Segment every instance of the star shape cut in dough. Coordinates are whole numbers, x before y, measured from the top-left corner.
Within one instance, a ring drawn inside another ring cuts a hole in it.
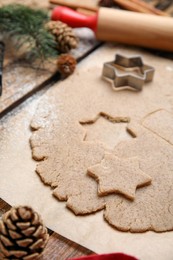
[[[98,194],[104,196],[102,195],[107,195],[111,193],[118,193],[122,194],[127,198],[133,200],[135,199],[135,193],[137,188],[143,186],[147,185],[151,183],[151,177],[146,174],[141,170],[140,170],[138,158],[136,157],[121,159],[116,156],[112,154],[106,154],[101,162],[101,163],[92,166],[88,168],[88,174],[92,177],[98,181]]]
[[[91,120],[86,122],[82,122],[81,124],[86,131],[86,134],[84,138],[84,141],[92,141],[96,142],[98,141],[104,143],[105,147],[109,149],[114,149],[114,148],[119,142],[127,140],[131,140],[133,138],[126,129],[127,129],[127,124],[130,120],[130,118],[128,117],[113,117],[108,114],[104,113],[99,113],[99,115],[97,115],[95,120]]]

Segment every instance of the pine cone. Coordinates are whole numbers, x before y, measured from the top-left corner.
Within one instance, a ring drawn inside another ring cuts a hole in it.
[[[60,21],[51,21],[46,24],[46,26],[47,30],[54,35],[57,42],[57,48],[60,52],[64,53],[68,52],[72,49],[77,47],[78,41],[78,40],[75,35],[71,27],[70,27],[66,24]]]
[[[14,259],[34,260],[39,258],[48,240],[49,235],[48,235],[46,227],[43,224],[40,216],[29,207],[25,206],[24,207],[20,206],[21,207],[12,208],[6,213],[2,216],[2,220],[0,220],[0,259],[11,259],[16,260]]]
[[[57,64],[58,70],[64,78],[65,77],[66,77],[70,75],[74,72],[76,65],[76,59],[72,56],[68,54],[63,54],[59,56]]]

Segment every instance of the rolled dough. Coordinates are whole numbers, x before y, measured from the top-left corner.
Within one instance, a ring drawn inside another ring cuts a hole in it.
[[[172,165],[173,147],[160,137],[142,125],[142,120],[152,113],[162,108],[172,111],[172,102],[168,93],[171,93],[170,84],[162,86],[160,78],[144,87],[142,92],[131,92],[127,90],[117,92],[112,89],[109,84],[100,78],[101,72],[101,65],[104,61],[104,49],[101,57],[95,56],[96,61],[91,61],[88,67],[82,67],[80,70],[70,77],[57,88],[53,96],[50,95],[41,102],[33,119],[31,125],[33,132],[30,142],[34,159],[39,161],[36,170],[44,183],[49,185],[54,189],[53,194],[60,200],[68,201],[65,204],[76,214],[88,214],[103,209],[105,218],[111,225],[123,231],[140,232],[151,230],[159,232],[169,230],[173,230],[172,203],[172,174],[173,170]],[[140,167],[142,171],[152,177],[152,184],[146,187],[137,190],[134,202],[128,201],[120,195],[99,196],[97,192],[97,184],[91,177],[87,176],[87,169],[93,165],[98,163],[103,159],[105,152],[110,152],[119,157],[124,158],[136,156],[140,158]],[[119,119],[127,118],[131,121],[128,128],[132,134],[131,140],[119,144],[118,139],[114,148],[107,146],[105,138],[102,142],[94,134],[94,141],[87,138],[87,130],[79,123],[94,122],[102,113],[109,118]],[[157,67],[157,58],[151,55],[146,56],[150,64]],[[131,54],[129,50],[125,50],[126,54]],[[166,61],[164,60],[162,66],[166,65]],[[167,112],[162,112],[167,116]],[[172,118],[171,113],[168,118]]]

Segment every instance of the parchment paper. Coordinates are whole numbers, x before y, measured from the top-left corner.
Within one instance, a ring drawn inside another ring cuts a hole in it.
[[[58,202],[51,194],[50,187],[44,185],[35,172],[36,163],[31,157],[31,151],[29,141],[31,134],[29,125],[40,98],[39,96],[35,96],[19,107],[1,121],[0,132],[0,197],[12,205],[30,205],[41,214],[47,227],[67,238],[68,238],[98,253],[115,252],[123,252],[137,257],[143,260],[163,260],[173,260],[173,232],[160,233],[148,232],[140,234],[125,233],[117,231],[106,223],[103,219],[103,213],[99,212],[88,216],[76,216],[66,208],[64,202]],[[142,54],[146,62],[156,67],[155,86],[158,87],[160,94],[168,95],[171,99],[167,103],[163,100],[168,110],[172,111],[172,98],[173,66],[173,62],[156,57],[151,59],[150,55],[143,53],[139,50],[132,49],[128,49],[128,53],[135,54]],[[108,48],[105,47],[91,55],[78,66],[78,70],[74,73],[78,73],[80,77],[84,77],[84,71],[90,69],[92,74],[92,66],[98,66],[98,84],[98,88],[101,72],[102,64],[106,61],[112,60],[117,49],[117,47],[109,45]],[[62,81],[50,89],[45,95],[56,95],[56,89],[60,87],[63,83]],[[118,49],[126,55],[127,50],[123,48]],[[80,78],[78,82],[73,82],[73,84],[80,84]],[[165,86],[164,84],[170,85],[170,88]]]

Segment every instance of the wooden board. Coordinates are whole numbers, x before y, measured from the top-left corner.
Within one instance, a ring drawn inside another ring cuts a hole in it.
[[[10,0],[1,0],[0,2],[0,6],[7,5],[12,3],[25,5],[29,6],[33,6],[41,8],[49,8],[50,6],[49,2],[46,0],[39,1],[35,0],[14,0],[16,1]]]
[[[45,62],[44,66],[39,67],[29,63],[24,60],[16,59],[16,57],[13,57],[7,48],[5,58],[6,56],[5,62],[5,66],[3,72],[3,90],[2,95],[0,98],[0,116],[1,118],[4,114],[37,91],[42,88],[49,84],[53,84],[55,82],[60,79],[60,75],[57,73],[56,60],[50,61]],[[76,34],[80,39],[79,44],[77,49],[70,52],[78,61],[82,59],[92,51],[99,46],[100,42],[96,41],[93,34],[89,29],[75,29]],[[10,54],[12,58],[10,60]]]

